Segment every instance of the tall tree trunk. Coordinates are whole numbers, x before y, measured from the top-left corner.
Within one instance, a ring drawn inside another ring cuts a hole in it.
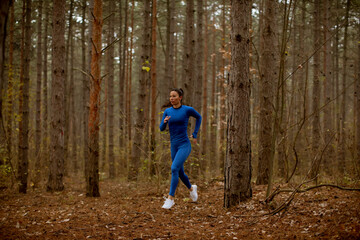
[[[210,145],[211,157],[210,161],[212,168],[212,172],[213,172],[217,175],[218,175],[221,167],[220,166],[220,162],[217,157],[217,129],[216,106],[216,94],[215,96],[216,90],[216,64],[217,60],[216,58],[217,54],[216,53],[216,37],[215,18],[215,14],[213,14],[212,27],[212,43],[211,41],[212,46],[211,69],[212,74],[211,75],[211,129],[211,133],[210,137],[211,141]]]
[[[331,111],[333,108],[333,104],[330,104],[332,96],[333,88],[333,77],[332,56],[331,41],[326,40],[330,35],[330,31],[332,27],[331,24],[331,2],[328,0],[324,0],[324,36],[323,38],[326,43],[324,46],[324,71],[325,75],[324,86],[324,105],[327,105],[324,110],[324,130],[325,144],[329,143],[334,133],[334,130],[332,124],[332,115]],[[329,144],[324,154],[324,170],[329,174],[331,174],[331,168],[334,164],[332,160],[334,157],[334,151],[333,144]]]
[[[88,87],[89,80],[86,75],[87,74],[82,74],[81,87],[82,104],[81,107],[82,111],[81,113],[81,117],[82,141],[83,139],[82,145],[83,149],[83,159],[87,158],[87,139],[88,135],[87,126],[87,118],[88,120],[87,111],[87,96],[89,96],[88,90],[87,85]],[[85,73],[88,72],[86,66],[86,39],[85,35],[86,25],[85,21],[86,19],[86,1],[88,0],[83,0],[81,4],[82,11],[81,12],[82,19],[81,26],[81,68]]]
[[[128,96],[127,101],[127,124],[128,140],[127,151],[128,149],[127,159],[131,159],[132,146],[131,141],[132,143],[132,114],[131,109],[132,101],[132,76],[133,56],[133,49],[134,29],[134,12],[135,4],[134,0],[132,0],[131,17],[131,25],[130,44],[129,55],[128,62],[129,60],[128,69],[128,77],[127,79],[128,83],[127,96]]]
[[[70,75],[69,66],[69,64],[71,69],[72,67],[70,64],[70,59],[69,57],[71,40],[72,36],[72,32],[73,20],[72,22],[73,14],[73,6],[74,0],[70,0],[69,12],[69,16],[68,20],[69,24],[66,43],[65,67],[65,76],[64,95],[65,117],[65,122],[64,143],[64,153],[65,175],[67,175],[69,168],[71,164],[68,163],[69,157],[69,149],[70,127],[71,123],[70,118],[70,92],[71,90],[69,86],[69,79]]]
[[[22,140],[23,136],[23,125],[22,121],[23,117],[22,115],[23,113],[23,109],[24,89],[23,91],[24,85],[24,70],[25,60],[24,56],[25,46],[25,26],[26,22],[25,18],[26,12],[26,2],[27,1],[23,0],[22,12],[21,27],[21,36],[20,65],[20,74],[19,95],[19,112],[18,112],[20,119],[18,127],[19,128],[18,141],[18,165],[19,165],[20,165],[22,157],[21,155],[22,153],[21,146],[20,144],[24,141]],[[18,171],[19,170],[19,166],[18,167]],[[23,169],[20,170],[23,171]]]
[[[225,88],[226,78],[225,74],[226,56],[226,21],[226,0],[223,0],[222,5],[223,5],[222,14],[222,27],[221,54],[221,78],[219,82],[220,98],[220,103],[219,101],[220,107],[220,119],[218,120],[220,125],[219,138],[219,155],[220,167],[222,170],[224,166],[225,154],[225,144],[226,146],[225,134],[226,112],[225,114],[226,109],[225,102],[226,95],[225,94]]]
[[[193,83],[193,102],[192,106],[201,113],[202,104],[201,103],[202,98],[203,72],[203,60],[204,62],[203,55],[204,50],[203,37],[203,14],[204,10],[203,9],[203,0],[197,0],[197,7],[196,30],[197,34],[196,45],[196,53],[195,57],[196,63],[196,68],[194,72],[195,76]],[[199,158],[201,153],[198,144],[192,146],[193,152],[195,157],[192,162],[192,172],[195,177],[200,176],[201,172],[200,164]],[[201,132],[198,137],[201,139],[203,133]],[[201,164],[202,168],[206,165]],[[191,121],[195,121],[192,118]],[[193,123],[192,126],[196,126]]]
[[[5,80],[4,75],[4,71],[5,49],[5,43],[7,31],[6,32],[8,14],[9,12],[10,1],[1,1],[0,10],[0,45],[1,43],[0,50],[0,121],[1,125],[0,126],[0,142],[2,143],[6,142],[5,139],[5,130],[3,124],[3,114],[2,116],[3,110],[3,102],[2,104],[3,98],[3,91]],[[0,160],[1,164],[2,160]]]
[[[356,151],[357,153],[356,158],[357,174],[359,178],[360,176],[360,109],[359,111],[360,107],[360,44],[358,44],[358,56],[357,77],[355,94],[356,102],[356,110],[357,108],[356,115]],[[358,20],[358,37],[360,37],[360,20]]]
[[[90,83],[93,79],[90,77],[84,77],[83,82],[83,101],[84,121],[83,123],[84,127],[83,132],[84,130],[84,165],[85,179],[87,179],[89,175],[90,170],[89,149],[89,129],[88,125],[90,110],[90,97],[89,99],[90,93]],[[87,50],[88,60],[84,69],[90,76],[91,70],[92,48],[92,39],[93,27],[92,14],[94,7],[94,0],[90,0],[88,16],[89,24],[88,29],[89,27],[88,45]],[[85,27],[86,22],[85,20],[82,24],[83,32]],[[87,192],[91,191],[87,188]],[[82,7],[86,7],[86,4]],[[84,42],[85,40],[85,34],[84,36]],[[83,60],[86,58],[83,56]],[[83,11],[83,15],[85,15],[84,13]],[[86,186],[89,187],[89,185]]]
[[[152,42],[151,64],[151,159],[150,174],[155,176],[156,172],[156,168],[157,168],[155,151],[156,145],[155,135],[156,133],[155,129],[156,117],[156,92],[157,88],[156,69],[156,43],[157,37],[156,33],[157,23],[157,16],[156,18],[157,12],[157,0],[152,0],[152,39],[151,44]]]
[[[231,47],[231,67],[228,97],[229,96],[228,107],[227,141],[225,170],[224,199],[224,207],[228,208],[237,205],[240,201],[244,201],[252,197],[251,180],[251,156],[250,127],[250,92],[249,69],[249,16],[250,6],[248,2],[244,1],[232,1],[231,6],[232,27],[231,34],[231,38],[232,42]]]
[[[43,111],[42,122],[42,135],[43,155],[44,159],[48,159],[44,163],[44,165],[49,166],[49,160],[48,162],[49,157],[48,148],[49,143],[48,136],[48,131],[49,127],[48,120],[49,113],[48,112],[48,103],[49,105],[48,96],[48,35],[49,9],[49,2],[45,0],[44,4],[45,16],[44,23],[45,27],[44,31],[43,52],[43,82],[42,80],[43,85],[42,88],[43,92],[42,107]],[[47,173],[46,176],[48,175]]]
[[[92,44],[91,73],[92,78],[90,85],[90,101],[89,124],[88,126],[89,130],[89,175],[86,180],[87,187],[87,191],[86,195],[92,197],[100,197],[99,186],[99,117],[100,105],[99,101],[101,88],[101,66],[100,66],[102,50],[102,44],[101,40],[103,20],[102,19],[102,0],[94,0],[93,19]]]
[[[139,71],[139,86],[137,98],[136,117],[135,131],[134,132],[133,148],[130,167],[128,177],[129,180],[137,180],[138,175],[138,171],[140,168],[141,161],[140,163],[141,153],[144,151],[143,146],[143,141],[145,126],[145,114],[144,110],[146,106],[147,91],[145,89],[146,83],[149,77],[150,53],[150,41],[151,43],[150,34],[151,36],[150,28],[151,30],[150,22],[151,18],[150,17],[151,11],[150,4],[150,0],[146,0],[144,3],[144,17],[142,37],[141,60],[140,59],[142,68]]]
[[[124,9],[125,13],[123,35],[123,44],[122,51],[121,56],[122,54],[122,59],[120,71],[119,90],[119,113],[120,111],[119,128],[120,132],[119,133],[119,145],[121,150],[124,151],[125,141],[125,130],[124,126],[126,122],[126,114],[125,116],[126,111],[125,102],[126,102],[125,93],[126,76],[125,75],[126,70],[127,52],[127,45],[128,23],[128,0],[126,0],[125,3]],[[126,168],[126,163],[120,165],[122,166],[125,170]],[[124,161],[124,155],[122,155],[120,160]],[[121,7],[120,9],[120,13],[122,11]]]
[[[100,169],[100,171],[104,172],[105,171],[105,167],[107,154],[106,152],[107,148],[107,123],[108,117],[107,119],[108,113],[108,76],[107,76],[100,82],[103,82],[104,95],[104,99],[102,101],[100,100],[101,103],[99,111],[99,114],[101,114],[101,110],[103,110],[103,118],[101,122],[102,130],[102,145],[101,149],[99,149],[101,155],[99,159]],[[108,66],[107,64],[106,69],[107,71]],[[100,97],[101,99],[101,94]]]
[[[184,87],[185,92],[186,104],[192,106],[193,102],[194,85],[193,84],[195,80],[194,81],[195,74],[194,76],[195,64],[195,51],[194,16],[194,0],[188,0],[186,4],[186,20],[187,42],[185,43],[186,59],[185,78]],[[189,127],[191,130],[191,121],[189,121]]]
[[[275,142],[279,140],[278,149],[278,163],[279,167],[282,167],[283,172],[281,176],[287,179],[287,175],[285,170],[287,163],[287,148],[288,136],[287,127],[288,123],[287,121],[288,109],[286,98],[288,90],[287,82],[286,84],[285,80],[286,62],[287,51],[286,47],[288,43],[289,35],[288,37],[289,21],[292,4],[292,0],[290,0],[288,4],[285,0],[283,19],[283,26],[281,39],[280,56],[280,63],[278,83],[276,92],[275,115],[274,121],[275,121],[273,132],[273,144],[275,148]],[[269,186],[268,189],[272,188],[272,179],[276,175],[272,174],[273,168],[272,166],[274,162],[274,155],[270,162]],[[278,139],[278,134],[280,134],[279,139]]]
[[[74,37],[72,36],[70,40],[70,47],[71,51],[70,56],[70,71],[69,69],[70,74],[69,95],[69,101],[70,115],[69,122],[70,120],[70,125],[71,135],[69,132],[71,144],[71,159],[72,171],[76,174],[78,170],[77,147],[77,123],[76,119],[77,119],[76,115],[75,106],[75,87],[76,89],[75,80],[74,66],[75,56],[75,51],[76,47],[74,44]]]
[[[39,0],[38,4],[37,35],[37,72],[36,95],[36,129],[35,152],[35,158],[36,156],[35,165],[35,169],[34,186],[37,187],[41,177],[41,159],[40,152],[41,146],[40,148],[41,138],[41,95],[42,73],[42,36],[42,9],[43,1]]]
[[[208,15],[207,10],[205,10],[205,17],[204,15],[205,20],[204,37],[205,35],[204,44],[204,55],[203,59],[204,63],[203,74],[203,78],[202,99],[202,127],[201,131],[202,133],[200,137],[201,137],[201,151],[200,149],[201,154],[202,164],[201,163],[202,171],[202,175],[206,176],[208,164],[208,159],[204,159],[207,157],[207,149],[208,151],[207,142],[207,136],[208,138],[207,129],[208,112],[207,105],[208,107],[207,96],[208,86],[207,88],[208,79],[207,81],[208,75],[207,73],[208,69],[207,59],[208,57]],[[208,9],[207,8],[207,0],[204,1],[205,9]]]
[[[341,125],[340,124],[341,129],[340,138],[340,149],[338,163],[339,170],[342,175],[345,171],[346,165],[346,142],[347,134],[346,129],[347,125],[346,116],[346,108],[347,102],[346,104],[347,91],[346,86],[347,80],[347,64],[348,60],[347,51],[348,28],[349,22],[348,23],[349,17],[350,0],[347,0],[345,18],[343,50],[343,58],[342,81],[342,90],[341,113],[341,117],[340,121]]]
[[[63,182],[64,170],[64,159],[65,155],[64,150],[64,130],[65,124],[64,113],[65,109],[64,102],[64,83],[66,79],[64,62],[65,58],[65,12],[66,0],[53,0],[53,27],[52,50],[52,76],[51,99],[51,125],[50,132],[51,136],[50,149],[50,158],[49,177],[47,185],[47,191],[53,192],[54,191],[62,191],[64,188]]]
[[[335,38],[334,50],[335,60],[334,68],[335,76],[335,96],[339,96],[340,92],[339,65],[339,60],[340,56],[339,51],[339,45],[340,31],[336,31]],[[336,161],[339,161],[340,157],[340,147],[341,131],[340,127],[341,123],[341,119],[340,115],[341,109],[341,97],[337,97],[336,99],[335,116],[335,121],[337,137],[336,152]],[[337,14],[336,23],[336,29],[340,29],[340,18]],[[340,0],[336,0],[336,8],[339,9],[340,4]]]
[[[28,171],[28,167],[29,161],[28,157],[29,141],[29,98],[30,76],[30,60],[31,38],[31,0],[26,0],[26,14],[25,18],[26,20],[25,27],[24,62],[24,71],[23,92],[23,96],[22,117],[21,122],[22,128],[20,133],[21,137],[19,144],[19,161],[18,166],[19,188],[19,193],[26,193],[27,189]]]
[[[278,79],[278,60],[276,48],[276,39],[275,20],[276,12],[275,7],[277,2],[273,0],[265,1],[265,9],[263,27],[261,38],[261,49],[260,51],[262,56],[260,64],[261,67],[260,72],[260,119],[259,148],[258,171],[256,184],[267,184],[269,179],[270,163],[275,150],[272,148],[273,118],[273,113],[274,79]]]
[[[114,53],[113,49],[109,49],[107,57],[108,75],[108,116],[109,136],[108,152],[109,174],[109,178],[111,179],[115,178],[116,174],[115,169],[114,146]],[[112,15],[109,20],[108,41],[108,46],[113,43],[115,39],[114,34],[114,21],[115,17]],[[109,1],[109,14],[115,14],[114,10],[115,8],[114,1]]]
[[[319,111],[320,99],[320,66],[320,53],[321,52],[317,51],[320,45],[320,14],[321,8],[320,1],[315,1],[314,10],[314,27],[313,32],[314,49],[315,55],[314,53],[313,70],[313,87],[312,100],[313,104],[312,107],[312,111],[314,115],[312,123],[312,152],[315,157],[313,164],[312,162],[311,174],[311,178],[317,178],[317,174],[319,173],[320,161],[320,156],[318,153],[320,146],[320,115]]]
[[[10,9],[10,18],[9,51],[9,59],[8,77],[7,100],[7,105],[6,114],[7,114],[6,118],[7,122],[6,126],[7,150],[7,160],[10,161],[12,160],[12,137],[13,133],[12,132],[13,123],[12,117],[13,119],[13,103],[14,97],[13,99],[14,89],[14,61],[13,63],[14,55],[14,41],[13,43],[14,35],[14,4],[11,4]],[[0,61],[0,78],[3,79],[3,59],[4,59],[3,55],[0,55],[0,58],[3,57]],[[1,31],[5,30],[5,26],[2,26],[3,23],[1,21],[0,26]],[[0,54],[5,53],[4,49],[0,50]],[[1,143],[5,143],[4,139],[0,139]],[[5,163],[0,159],[0,165]],[[6,33],[6,31],[3,33],[2,31],[0,34]],[[4,43],[0,39],[1,44]],[[3,49],[4,47],[2,44],[1,46]],[[2,136],[6,136],[3,133]],[[3,19],[0,20],[3,21]],[[5,37],[6,36],[0,36]],[[0,96],[1,99],[1,93]],[[1,106],[0,109],[1,112]]]

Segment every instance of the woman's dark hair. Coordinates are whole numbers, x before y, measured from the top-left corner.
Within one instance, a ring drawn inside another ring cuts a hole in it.
[[[178,93],[179,97],[183,96],[184,94],[184,93],[183,89],[179,88],[173,88],[169,91],[171,92],[174,91]],[[170,101],[169,101],[161,106],[163,107],[161,108],[171,107],[172,105]],[[182,100],[181,98],[181,102],[182,104]]]

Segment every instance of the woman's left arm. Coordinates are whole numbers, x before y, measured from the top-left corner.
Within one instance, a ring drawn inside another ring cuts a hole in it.
[[[194,117],[195,119],[196,117],[196,122],[194,131],[192,135],[195,139],[197,138],[197,134],[200,128],[201,123],[202,119],[201,115],[193,108],[191,106],[190,111],[190,116]]]

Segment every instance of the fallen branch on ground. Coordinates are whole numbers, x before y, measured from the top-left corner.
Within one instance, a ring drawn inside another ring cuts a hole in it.
[[[353,191],[360,191],[360,188],[349,188],[336,185],[332,184],[321,184],[319,185],[311,186],[307,188],[303,189],[301,189],[297,190],[298,193],[302,193],[310,190],[322,187],[332,187],[337,188],[342,190]],[[275,196],[283,192],[292,192],[295,190],[289,189],[277,189],[264,201],[267,202],[267,203],[272,201]]]

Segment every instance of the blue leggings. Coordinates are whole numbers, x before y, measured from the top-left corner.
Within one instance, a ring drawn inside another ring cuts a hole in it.
[[[172,175],[171,182],[170,191],[169,195],[174,197],[175,196],[175,192],[179,181],[179,176],[181,180],[186,186],[189,190],[191,187],[191,185],[187,175],[185,174],[184,169],[184,164],[191,151],[191,144],[190,142],[186,142],[186,143],[178,145],[177,144],[173,146],[173,143],[171,146],[171,152],[172,164],[171,169]]]

